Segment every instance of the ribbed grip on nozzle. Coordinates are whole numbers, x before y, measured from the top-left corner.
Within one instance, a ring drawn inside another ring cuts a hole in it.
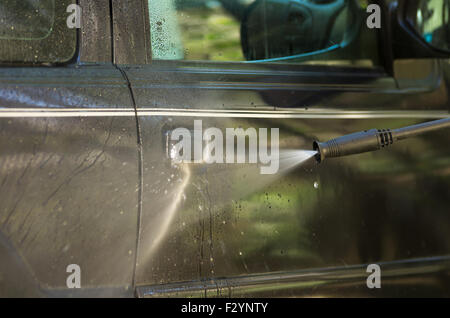
[[[378,135],[380,147],[383,148],[388,146],[394,143],[394,141],[392,133],[390,129],[378,129]]]
[[[332,139],[327,142],[326,143],[326,157],[340,157],[340,150],[339,141],[335,139]],[[318,144],[317,149],[315,148],[313,149],[317,151],[320,147]],[[324,143],[321,144],[324,145]],[[321,147],[324,148],[323,146]],[[323,153],[323,149],[322,150]]]

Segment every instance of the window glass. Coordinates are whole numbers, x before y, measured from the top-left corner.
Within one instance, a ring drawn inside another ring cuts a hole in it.
[[[377,29],[369,29],[366,25],[368,0],[362,0],[153,0],[149,0],[151,35],[153,59],[166,59],[212,61],[237,61],[336,64],[370,66],[379,64],[377,34]]]
[[[67,12],[67,6],[76,2],[71,0],[0,0],[0,62],[13,63],[31,62],[32,63],[50,63],[63,62],[72,58],[75,52],[76,46],[76,29],[68,27],[67,20],[72,12]]]
[[[0,39],[41,39],[46,37],[49,35],[54,24],[55,5],[54,0],[30,1],[2,0],[0,3]]]

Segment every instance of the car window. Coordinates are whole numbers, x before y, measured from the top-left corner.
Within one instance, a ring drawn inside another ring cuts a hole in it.
[[[67,12],[68,6],[77,2],[72,0],[0,0],[0,62],[13,63],[55,63],[69,61],[75,53],[76,47],[76,28],[69,28],[67,21],[71,13]]]
[[[377,29],[371,29],[366,26],[367,13],[365,8],[370,3],[366,0],[155,0],[149,0],[149,13],[151,29],[151,40],[153,59],[168,60],[188,60],[211,61],[307,63],[371,66],[379,65]]]

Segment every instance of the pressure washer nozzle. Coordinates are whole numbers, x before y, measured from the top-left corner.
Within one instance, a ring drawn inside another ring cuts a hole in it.
[[[405,139],[439,129],[450,127],[450,118],[446,118],[440,120],[432,121],[392,130],[388,129],[372,129],[346,135],[324,142],[313,141],[313,149],[318,152],[315,157],[318,162],[322,162],[326,158],[339,157],[373,151],[388,147],[397,141]]]
[[[372,129],[343,136],[324,142],[314,141],[313,148],[318,153],[315,157],[318,162],[322,162],[326,158],[338,157],[361,153],[373,151],[386,147],[394,143],[392,132],[388,129],[379,130],[375,129]]]

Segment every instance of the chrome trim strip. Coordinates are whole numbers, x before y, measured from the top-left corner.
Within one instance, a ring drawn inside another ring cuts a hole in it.
[[[446,118],[450,116],[448,112],[442,111],[341,111],[334,109],[294,110],[228,110],[206,109],[188,109],[166,108],[139,108],[137,111],[138,116],[162,116],[185,117],[202,117],[225,118],[287,118],[336,119],[389,118]],[[136,114],[134,109],[126,108],[65,108],[61,109],[51,108],[20,108],[12,109],[3,107],[0,111],[0,118],[15,118],[46,117],[134,117]]]

